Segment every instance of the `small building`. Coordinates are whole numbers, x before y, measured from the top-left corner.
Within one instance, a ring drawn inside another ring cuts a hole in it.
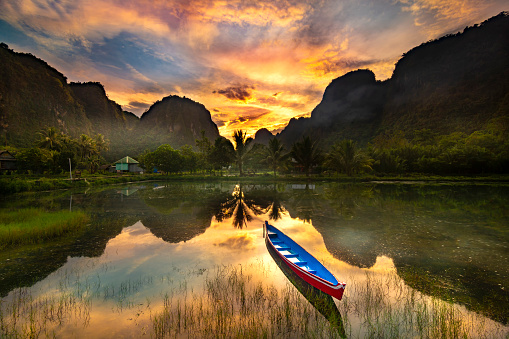
[[[143,172],[143,168],[139,167],[139,162],[132,158],[128,156],[125,157],[115,162],[115,167],[117,171],[126,172],[132,172],[136,173]]]
[[[0,170],[3,171],[12,171],[17,169],[16,163],[16,159],[9,151],[5,150],[0,150]]]

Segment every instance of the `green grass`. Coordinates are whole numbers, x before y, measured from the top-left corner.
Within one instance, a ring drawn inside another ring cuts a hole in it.
[[[79,211],[69,212],[71,211],[48,212],[38,208],[28,208],[12,211],[0,211],[0,249],[17,245],[30,244],[43,242],[63,235],[74,230],[80,229],[86,225],[90,218],[83,212]]]

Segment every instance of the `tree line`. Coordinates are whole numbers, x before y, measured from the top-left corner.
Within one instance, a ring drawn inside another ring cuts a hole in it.
[[[224,170],[236,170],[240,176],[262,171],[270,171],[275,177],[279,174],[296,173],[309,176],[313,173],[332,174],[341,173],[347,176],[353,176],[363,173],[395,175],[417,173],[421,174],[448,175],[504,174],[509,172],[509,139],[507,135],[509,118],[501,118],[494,121],[486,129],[469,134],[457,132],[446,135],[440,135],[430,130],[426,129],[406,133],[399,131],[377,135],[366,147],[361,147],[353,140],[340,140],[325,151],[318,142],[305,135],[288,149],[275,136],[265,145],[256,143],[241,130],[236,130],[232,136],[233,142],[223,136],[211,141],[202,133],[201,138],[197,139],[195,147],[186,145],[177,150],[167,144],[163,144],[153,151],[147,150],[137,157],[141,167],[148,172],[156,171],[168,173],[191,173],[202,172],[223,174]],[[46,172],[59,173],[68,171],[70,158],[72,169],[86,169],[92,173],[96,172],[101,164],[108,164],[100,152],[108,150],[109,141],[100,134],[91,137],[83,134],[78,138],[72,138],[52,127],[40,131],[38,141],[33,147],[17,150],[15,154],[18,168],[22,172],[42,173]]]
[[[38,139],[32,147],[14,150],[18,171],[24,173],[26,172],[39,174],[44,173],[49,173],[58,174],[69,171],[71,166],[72,169],[85,169],[93,173],[97,171],[100,165],[107,163],[101,153],[103,151],[107,151],[109,147],[109,141],[100,134],[93,136],[82,134],[77,138],[73,138],[54,127],[49,127],[38,132]]]
[[[337,142],[327,151],[320,147],[319,142],[306,136],[296,142],[288,149],[275,137],[270,140],[267,146],[256,143],[241,130],[235,131],[232,137],[233,142],[223,137],[218,137],[213,143],[203,135],[196,141],[197,153],[189,145],[177,150],[168,145],[163,145],[153,152],[146,151],[140,158],[141,165],[147,169],[155,168],[168,173],[207,171],[222,171],[227,168],[235,168],[240,176],[254,172],[269,170],[275,176],[279,173],[300,173],[309,176],[313,173],[341,173],[347,176],[353,176],[363,173],[396,175],[413,173],[437,175],[458,175],[503,174],[509,172],[509,140],[507,136],[507,128],[500,128],[508,125],[508,119],[503,118],[493,122],[493,126],[469,134],[457,132],[446,135],[440,135],[428,129],[419,130],[406,134],[400,131],[379,135],[365,147],[361,147],[352,140],[342,140]]]

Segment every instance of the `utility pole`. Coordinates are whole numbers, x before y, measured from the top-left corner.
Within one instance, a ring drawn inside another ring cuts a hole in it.
[[[70,178],[72,182],[72,173],[71,160],[72,159],[68,158],[69,162],[70,172]]]

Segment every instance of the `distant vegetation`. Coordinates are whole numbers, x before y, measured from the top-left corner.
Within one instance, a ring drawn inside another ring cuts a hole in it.
[[[252,175],[259,172],[270,173],[275,177],[279,174],[299,174],[309,176],[313,174],[340,174],[350,177],[365,173],[376,175],[463,175],[502,174],[509,173],[509,141],[507,137],[509,118],[499,118],[490,128],[469,134],[457,132],[446,135],[440,135],[428,129],[413,131],[411,139],[402,131],[389,134],[380,135],[365,147],[361,147],[353,140],[343,140],[333,145],[328,152],[320,148],[318,143],[307,136],[294,143],[289,151],[275,136],[267,146],[256,143],[241,130],[235,131],[234,143],[223,137],[219,137],[212,143],[203,133],[201,138],[196,140],[195,148],[187,144],[176,150],[169,144],[160,145],[155,151],[146,150],[136,158],[147,173],[158,172],[171,174],[184,173],[194,174],[198,173],[219,174],[236,172],[240,176]],[[52,127],[39,132],[39,140],[30,148],[10,149],[18,161],[18,173],[39,174],[60,174],[69,172],[69,160],[73,169],[80,169],[92,174],[98,171],[101,165],[108,164],[100,154],[108,149],[108,141],[100,134],[93,137],[82,135],[77,139],[73,139]]]
[[[274,178],[278,173],[299,173],[304,174],[329,172],[352,176],[363,173],[369,173],[377,175],[394,174],[461,175],[500,174],[509,173],[509,139],[506,138],[508,128],[500,129],[503,125],[508,126],[509,119],[499,119],[496,129],[479,131],[469,134],[456,132],[448,135],[438,135],[429,130],[414,131],[413,138],[407,138],[403,132],[379,136],[366,147],[360,148],[353,140],[343,140],[333,145],[329,152],[320,149],[317,143],[308,137],[294,143],[289,152],[276,138],[271,139],[268,146],[252,143],[241,130],[235,132],[235,147],[228,139],[221,137],[217,138],[213,145],[205,136],[196,141],[200,151],[195,153],[189,145],[175,151],[170,145],[163,145],[153,152],[147,152],[140,157],[141,165],[147,169],[157,168],[163,171],[171,173],[206,171],[210,172],[235,167],[240,176],[261,171],[272,171]]]
[[[37,174],[59,174],[63,172],[69,172],[71,166],[72,170],[79,169],[85,169],[92,173],[96,172],[101,165],[106,163],[105,159],[100,154],[108,149],[109,142],[100,134],[91,137],[85,134],[80,135],[78,139],[74,139],[53,127],[41,130],[38,134],[38,140],[34,143],[32,147],[18,149],[14,148],[8,148],[16,156],[18,172],[22,173]]]

